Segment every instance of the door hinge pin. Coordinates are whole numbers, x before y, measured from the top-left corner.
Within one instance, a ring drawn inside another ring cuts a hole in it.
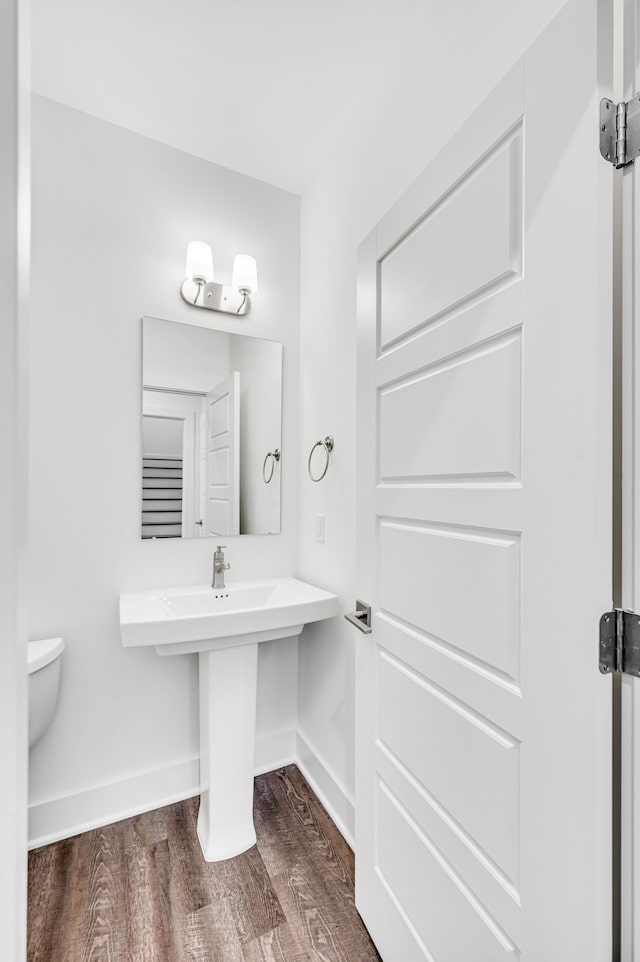
[[[624,649],[625,627],[624,612],[619,609],[616,612],[616,652],[615,656],[616,660],[616,672],[622,672],[624,669]]]
[[[616,167],[622,166],[626,164],[627,137],[627,106],[625,102],[622,102],[617,105],[616,114]]]

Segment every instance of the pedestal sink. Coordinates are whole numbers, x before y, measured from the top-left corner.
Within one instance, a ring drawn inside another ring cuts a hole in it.
[[[252,816],[258,643],[299,634],[306,623],[329,618],[338,613],[337,596],[293,578],[274,578],[235,583],[221,590],[203,586],[167,588],[120,595],[120,621],[122,641],[124,647],[154,647],[160,657],[198,652],[199,658],[201,799],[198,820],[198,836],[206,861],[216,861],[236,856],[252,846],[256,839]]]

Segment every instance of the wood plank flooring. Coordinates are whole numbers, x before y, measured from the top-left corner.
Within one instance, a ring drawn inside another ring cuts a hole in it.
[[[254,809],[258,845],[237,858],[217,863],[205,863],[196,836],[197,799],[192,799],[71,838],[29,853],[28,962],[381,962],[354,906],[354,856],[295,765],[255,778]]]

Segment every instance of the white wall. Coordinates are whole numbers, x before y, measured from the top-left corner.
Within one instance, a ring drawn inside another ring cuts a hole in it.
[[[461,120],[468,116],[562,6],[565,0],[546,0],[532,5],[522,0],[493,0],[480,4],[456,0],[446,4],[426,4],[406,26],[406,39],[392,84],[379,91],[374,87],[301,199],[301,406],[300,577],[339,593],[344,611],[353,609],[355,598],[355,429],[355,333],[356,251],[360,242],[451,136]],[[367,640],[342,619],[305,628],[299,651],[299,755],[305,767],[349,837],[353,834],[354,701],[353,647]],[[335,436],[335,446],[327,476],[319,485],[308,481],[306,459],[311,443],[329,433]],[[315,541],[315,514],[326,514],[325,544]]]
[[[5,521],[0,546],[0,768],[3,774],[0,783],[0,958],[18,962],[25,958],[26,914],[26,784],[27,780],[26,641],[23,600],[26,511],[26,377],[27,369],[26,346],[27,294],[29,279],[29,182],[28,21],[27,4],[16,0],[0,4],[0,243],[0,500],[5,509]]]
[[[206,393],[227,376],[229,369],[229,334],[190,325],[185,329],[184,325],[158,318],[145,318],[143,325],[143,379],[145,386]],[[216,324],[217,315],[208,313],[209,324]]]
[[[140,533],[141,316],[152,315],[208,326],[212,316],[184,305],[179,295],[187,241],[199,237],[211,243],[218,280],[229,283],[234,252],[249,250],[257,257],[261,284],[248,319],[216,318],[219,328],[284,341],[284,434],[290,455],[283,467],[283,533],[275,537],[244,537],[231,540],[227,552],[232,578],[295,573],[297,552],[298,370],[298,258],[299,198],[47,100],[33,98],[33,259],[30,524],[29,531],[30,638],[61,634],[66,640],[58,711],[48,733],[31,754],[31,838],[57,834],[197,791],[197,679],[195,658],[159,659],[154,652],[121,648],[118,624],[118,593],[171,584],[204,583],[211,577],[212,544],[207,540],[141,542]],[[259,669],[257,764],[269,768],[293,754],[296,702],[297,647],[294,639],[262,646]]]

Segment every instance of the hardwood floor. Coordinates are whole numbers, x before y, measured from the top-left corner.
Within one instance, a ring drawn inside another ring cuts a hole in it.
[[[217,863],[205,863],[196,836],[197,799],[192,799],[71,838],[29,853],[28,962],[379,962],[379,957],[354,906],[354,856],[295,765],[256,778],[253,805],[258,844],[237,858]]]

